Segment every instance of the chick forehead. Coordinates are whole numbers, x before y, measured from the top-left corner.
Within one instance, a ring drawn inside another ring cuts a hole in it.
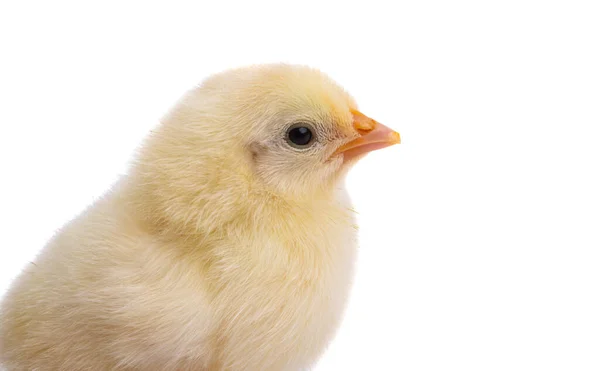
[[[212,77],[203,84],[204,88],[211,90],[228,91],[235,97],[237,101],[247,106],[252,105],[264,107],[267,112],[280,111],[319,117],[327,116],[339,124],[348,124],[351,118],[350,109],[356,109],[356,104],[354,100],[345,90],[329,77],[318,70],[305,66],[281,64],[267,65],[244,67],[223,72]]]

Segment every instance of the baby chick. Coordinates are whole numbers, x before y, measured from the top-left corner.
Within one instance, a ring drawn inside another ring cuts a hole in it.
[[[0,363],[8,370],[297,370],[312,366],[324,351],[340,322],[352,279],[356,248],[356,230],[351,207],[342,183],[346,173],[365,153],[401,142],[399,134],[359,112],[355,101],[325,74],[307,67],[277,64],[240,68],[216,74],[185,95],[144,143],[128,175],[119,181],[106,195],[61,229],[14,283],[2,303],[0,318]]]

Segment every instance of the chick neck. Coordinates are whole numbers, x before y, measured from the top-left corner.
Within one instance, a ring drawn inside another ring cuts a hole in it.
[[[215,162],[215,167],[205,167],[212,170],[201,172],[203,176],[198,176],[186,181],[185,176],[165,176],[155,169],[150,171],[142,166],[135,167],[132,173],[124,182],[121,193],[128,202],[129,213],[149,231],[162,235],[185,235],[189,238],[198,237],[221,232],[225,233],[229,227],[244,224],[250,228],[267,228],[279,225],[290,217],[305,216],[313,220],[330,208],[347,208],[343,183],[339,181],[315,188],[312,192],[303,194],[291,193],[283,193],[270,187],[255,177],[250,169],[240,164],[223,159]]]

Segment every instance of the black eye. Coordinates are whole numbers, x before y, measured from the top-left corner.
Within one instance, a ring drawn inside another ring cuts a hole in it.
[[[304,124],[296,124],[291,127],[287,132],[287,137],[288,143],[295,147],[300,148],[304,148],[308,146],[313,142],[314,136],[312,129],[308,125]]]

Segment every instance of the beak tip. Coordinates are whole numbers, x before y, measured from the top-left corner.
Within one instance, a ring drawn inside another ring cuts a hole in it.
[[[390,142],[393,144],[400,144],[401,142],[401,138],[399,133],[394,131],[393,131],[389,134]]]

